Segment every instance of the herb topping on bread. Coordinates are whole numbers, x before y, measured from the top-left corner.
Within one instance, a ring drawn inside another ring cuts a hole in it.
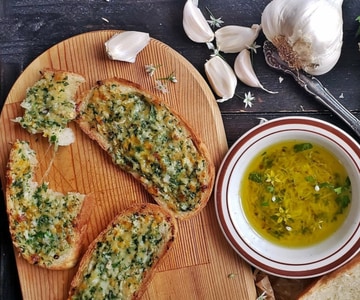
[[[79,74],[63,71],[55,71],[46,69],[42,73],[42,78],[36,82],[33,86],[28,88],[25,99],[22,101],[21,106],[24,110],[24,115],[15,119],[21,126],[32,134],[42,133],[44,137],[47,137],[50,143],[57,145],[66,145],[71,144],[74,140],[73,132],[67,127],[68,123],[76,117],[76,112],[75,95],[79,85],[86,80]]]
[[[14,245],[25,260],[32,264],[51,269],[65,269],[73,267],[78,262],[82,246],[82,235],[85,230],[88,217],[89,208],[92,204],[92,199],[87,196],[77,193],[70,193],[64,194],[51,190],[47,183],[38,184],[34,179],[34,175],[37,164],[36,154],[25,141],[16,141],[11,150],[7,170],[6,203],[10,230]]]
[[[136,204],[118,214],[108,226],[91,244],[81,260],[78,270],[71,284],[69,299],[139,299],[144,292],[155,271],[157,264],[164,256],[174,241],[177,231],[177,226],[175,218],[160,206],[153,204]]]
[[[78,116],[77,120],[82,130],[98,143],[111,156],[114,163],[137,178],[154,198],[157,203],[175,214],[177,218],[184,219],[193,216],[205,206],[211,194],[215,175],[214,167],[206,147],[186,121],[162,102],[159,98],[142,89],[137,85],[124,79],[112,78],[100,82],[91,90],[83,95],[78,107]]]

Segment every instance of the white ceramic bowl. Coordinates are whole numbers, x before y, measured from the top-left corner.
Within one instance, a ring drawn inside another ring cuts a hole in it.
[[[216,211],[219,223],[226,238],[235,251],[245,259],[250,264],[267,273],[286,278],[308,278],[322,275],[334,270],[344,264],[356,255],[360,249],[360,147],[356,141],[344,131],[329,123],[312,118],[302,117],[285,117],[266,122],[255,127],[238,139],[228,152],[219,169],[215,186],[215,201]],[[240,183],[249,164],[256,155],[271,144],[289,140],[302,140],[323,146],[333,153],[345,167],[351,180],[352,192],[351,206],[348,216],[340,228],[324,241],[311,246],[300,248],[293,248],[283,247],[268,241],[260,236],[247,221],[241,205],[240,192]]]

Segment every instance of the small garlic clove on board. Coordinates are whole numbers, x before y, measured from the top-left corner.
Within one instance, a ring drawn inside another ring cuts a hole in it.
[[[278,92],[273,92],[266,89],[263,86],[260,82],[256,75],[251,62],[250,51],[247,49],[243,49],[237,56],[234,63],[234,68],[236,76],[238,77],[240,81],[247,85],[251,87],[260,88],[267,92],[271,93],[273,94]]]
[[[206,43],[211,42],[214,38],[214,34],[210,26],[202,13],[198,7],[198,0],[187,0],[184,7],[183,12],[183,27],[186,34],[192,41],[199,43]]]
[[[252,45],[257,38],[261,30],[261,26],[257,24],[254,24],[250,27],[246,27],[242,26],[232,25],[225,26],[219,29],[215,32],[215,36],[218,50],[227,53],[238,53],[244,49]]]
[[[136,58],[137,54],[147,46],[150,41],[150,37],[148,33],[141,32],[135,31],[126,31],[113,35],[106,43],[105,41],[105,46],[106,52],[109,58],[113,60],[117,60],[127,62],[134,63]]]
[[[214,91],[221,99],[217,99],[217,102],[223,102],[230,99],[234,96],[237,83],[237,79],[235,74],[233,70],[225,60],[218,56],[214,56],[205,63],[205,72],[211,86]]]

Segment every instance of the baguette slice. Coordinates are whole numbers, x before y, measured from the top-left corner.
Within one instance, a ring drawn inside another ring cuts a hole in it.
[[[360,255],[358,255],[349,262],[338,269],[330,273],[323,276],[318,279],[312,284],[299,296],[298,300],[319,300],[317,299],[326,300],[348,300],[359,299],[360,289]]]
[[[158,97],[142,89],[136,84],[123,79],[113,78],[101,81],[89,91],[83,95],[78,104],[78,113],[77,122],[83,131],[91,138],[97,141],[100,146],[112,157],[113,162],[123,170],[131,174],[139,180],[159,205],[174,213],[177,218],[182,219],[190,218],[199,212],[207,203],[212,191],[215,174],[214,166],[206,146],[196,135],[188,123],[178,114],[165,105]]]
[[[86,225],[93,202],[93,198],[77,193],[69,193],[65,195],[50,189],[47,183],[39,184],[33,181],[37,164],[36,154],[25,141],[16,141],[12,147],[7,168],[6,200],[10,231],[14,245],[24,259],[30,263],[49,269],[60,270],[71,268],[78,262],[82,249],[82,240]]]
[[[155,273],[156,267],[172,245],[177,233],[177,223],[173,215],[156,204],[136,204],[121,212],[91,244],[81,260],[79,268],[72,281],[68,299],[139,299],[145,291],[148,284]]]
[[[40,133],[47,137],[50,143],[62,146],[68,145],[74,142],[74,135],[71,129],[67,127],[68,123],[76,117],[76,110],[75,95],[80,84],[86,81],[84,77],[75,73],[64,71],[46,69],[41,72],[42,78],[36,82],[33,86],[27,89],[26,98],[22,101],[21,106],[24,110],[24,115],[15,119],[25,129],[32,134],[36,134]]]

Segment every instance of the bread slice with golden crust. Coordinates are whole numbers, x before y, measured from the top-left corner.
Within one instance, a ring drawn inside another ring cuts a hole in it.
[[[360,255],[358,255],[350,261],[338,269],[330,273],[325,275],[314,281],[298,298],[298,300],[319,300],[317,299],[326,300],[350,300],[359,298],[360,285]]]
[[[93,205],[93,198],[79,193],[70,193],[64,194],[51,190],[46,182],[39,184],[33,180],[37,163],[36,154],[30,147],[29,143],[25,141],[15,141],[12,147],[7,167],[6,204],[10,231],[14,245],[22,257],[31,264],[54,270],[61,270],[73,267],[78,261],[82,252],[83,245],[82,241],[91,209]]]
[[[156,204],[135,204],[125,210],[115,217],[105,230],[101,232],[91,244],[80,262],[78,270],[72,281],[68,299],[139,299],[145,291],[147,286],[154,275],[158,264],[168,252],[173,243],[177,233],[177,223],[173,215]]]
[[[60,70],[44,69],[41,73],[41,78],[30,87],[27,90],[25,99],[22,101],[21,106],[24,110],[24,115],[15,119],[22,127],[32,134],[36,134],[40,133],[47,137],[50,143],[56,146],[63,146],[71,144],[75,139],[72,130],[66,125],[76,117],[76,109],[75,96],[79,85],[85,81],[83,76],[76,73]]]
[[[109,78],[101,81],[89,91],[83,94],[78,103],[78,116],[76,120],[84,132],[98,143],[112,158],[113,162],[123,170],[131,174],[142,183],[158,204],[173,213],[180,219],[190,218],[199,212],[207,203],[212,191],[215,174],[215,169],[206,146],[197,136],[189,124],[177,113],[166,105],[156,96],[144,90],[138,85],[123,79],[115,78]]]

